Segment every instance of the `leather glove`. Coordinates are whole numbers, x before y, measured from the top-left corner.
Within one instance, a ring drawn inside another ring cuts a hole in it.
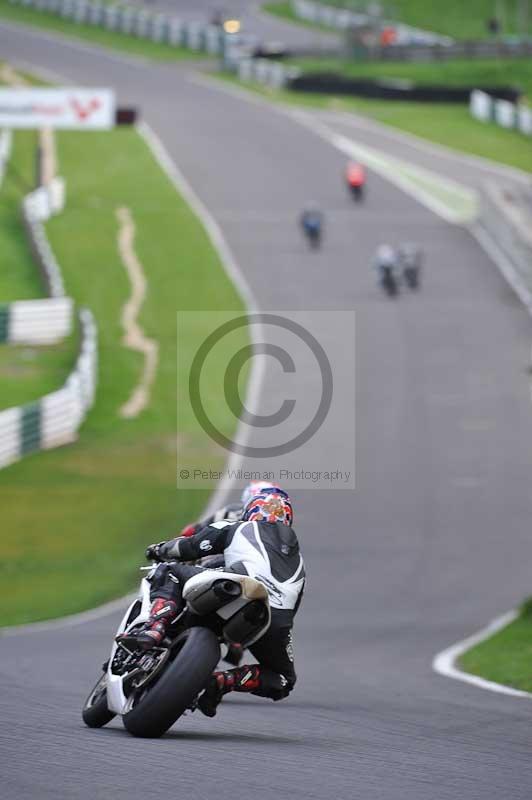
[[[164,562],[165,558],[163,546],[167,543],[163,541],[156,544],[152,544],[147,548],[145,552],[145,556],[147,560],[152,560],[158,562]]]

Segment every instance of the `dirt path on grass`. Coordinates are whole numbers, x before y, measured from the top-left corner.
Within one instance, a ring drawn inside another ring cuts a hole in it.
[[[149,405],[151,388],[157,371],[159,352],[159,344],[153,339],[146,337],[138,322],[138,317],[146,295],[147,283],[142,264],[135,253],[134,244],[136,230],[130,209],[122,207],[116,209],[116,216],[119,224],[118,239],[118,249],[131,283],[132,293],[122,310],[121,321],[124,330],[123,345],[144,355],[144,362],[140,379],[127,402],[119,409],[119,415],[124,418],[135,418]]]

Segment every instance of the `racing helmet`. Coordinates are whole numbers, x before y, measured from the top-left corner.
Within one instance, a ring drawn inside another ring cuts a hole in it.
[[[287,493],[277,488],[273,493],[267,490],[250,499],[244,509],[242,517],[242,521],[251,521],[275,523],[280,523],[291,527],[293,523],[293,510],[291,501]]]
[[[273,484],[266,481],[251,481],[244,489],[241,496],[241,503],[244,508],[252,498],[267,490],[272,491],[279,489]]]

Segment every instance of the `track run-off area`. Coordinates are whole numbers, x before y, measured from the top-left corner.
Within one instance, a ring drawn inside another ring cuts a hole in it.
[[[80,714],[82,702],[106,656],[119,615],[116,611],[73,626],[57,626],[0,638],[1,798],[167,798],[317,798],[407,800],[529,800],[532,789],[532,708],[527,700],[494,694],[438,676],[432,669],[433,655],[477,630],[530,592],[532,491],[532,412],[529,389],[531,319],[467,227],[449,223],[382,175],[371,171],[367,201],[355,209],[341,184],[346,154],[291,115],[197,79],[194,65],[157,65],[0,23],[1,57],[17,66],[40,68],[78,84],[115,87],[121,105],[136,105],[219,226],[261,309],[356,310],[356,491],[295,491],[296,526],[308,567],[308,587],[294,633],[298,685],[288,700],[278,704],[249,697],[228,697],[215,720],[188,715],[162,740],[134,740],[117,720],[101,731],[85,729]],[[382,240],[419,242],[428,255],[423,295],[391,303],[378,292],[369,262]],[[442,173],[475,189],[482,169],[442,155],[445,165],[414,144],[327,118],[340,134]],[[295,223],[302,208],[315,201],[327,212],[327,238],[322,252],[308,254]],[[272,371],[262,382],[273,392],[278,375]]]

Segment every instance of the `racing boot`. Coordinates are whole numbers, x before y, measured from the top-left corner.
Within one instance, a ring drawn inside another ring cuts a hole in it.
[[[164,638],[168,626],[175,617],[178,611],[175,601],[158,598],[153,603],[148,620],[144,624],[141,628],[123,634],[119,634],[116,638],[117,643],[124,644],[127,648],[136,649],[147,650],[160,644]]]
[[[207,687],[198,700],[198,707],[205,716],[212,717],[216,716],[217,708],[224,695],[232,691],[243,692],[252,692],[259,688],[260,684],[260,666],[256,664],[220,672],[214,672]]]

